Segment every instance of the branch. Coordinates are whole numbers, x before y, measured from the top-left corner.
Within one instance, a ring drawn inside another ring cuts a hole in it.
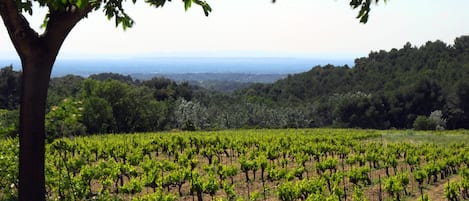
[[[22,59],[23,55],[32,54],[30,47],[37,44],[39,37],[38,33],[33,30],[30,26],[29,23],[21,13],[16,4],[15,0],[0,0],[0,14],[6,27],[11,40],[16,50]]]
[[[57,54],[62,44],[67,36],[76,24],[82,19],[86,17],[88,13],[92,11],[94,7],[91,4],[81,9],[74,5],[70,5],[64,10],[60,10],[50,11],[49,16],[49,20],[48,20],[45,32],[41,35],[41,39],[42,37],[46,43],[48,48],[51,52],[49,53]]]

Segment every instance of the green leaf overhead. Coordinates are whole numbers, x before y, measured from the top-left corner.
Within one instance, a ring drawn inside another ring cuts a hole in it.
[[[210,15],[209,14],[212,10],[209,4],[205,1],[196,0],[192,0],[194,3],[202,7],[203,10],[206,16]]]
[[[116,26],[121,26],[124,30],[130,28],[134,25],[134,21],[131,17],[125,10],[124,5],[127,0],[15,0],[20,13],[26,13],[33,16],[33,3],[38,3],[40,7],[48,7],[49,13],[45,16],[42,28],[46,28],[51,12],[63,12],[67,13],[76,12],[77,9],[82,10],[89,10],[89,12],[101,9],[109,20],[113,19]],[[203,9],[204,14],[208,16],[212,9],[206,1],[194,0],[182,0],[186,11],[191,8],[193,2],[198,5]],[[163,7],[167,1],[171,3],[171,0],[144,0],[145,3],[156,8]],[[137,3],[137,0],[128,0],[133,4]]]
[[[33,3],[38,2],[40,7],[48,7],[49,12],[74,12],[75,9],[87,9],[91,12],[97,10],[102,9],[105,15],[109,19],[114,19],[115,25],[120,26],[124,29],[131,28],[134,24],[133,19],[125,11],[123,5],[127,0],[15,0],[18,8],[21,13],[28,13],[29,15],[33,15]],[[371,9],[372,3],[378,4],[379,0],[351,0],[349,4],[354,9],[359,9],[357,17],[361,23],[367,23]],[[193,3],[201,7],[205,15],[208,16],[212,10],[209,4],[203,0],[182,0],[186,11],[192,7]],[[157,8],[163,7],[167,1],[171,3],[171,0],[144,0],[144,2]],[[43,26],[41,27],[45,28],[50,17],[47,15],[44,20]],[[134,4],[138,1],[136,0],[128,0]],[[380,0],[382,1],[386,2],[387,0]],[[273,3],[277,2],[274,0]]]
[[[76,6],[80,9],[82,9],[86,7],[89,3],[87,0],[77,0],[76,2]]]
[[[350,5],[353,9],[357,9],[360,8],[359,12],[356,18],[360,20],[361,23],[367,23],[369,18],[369,14],[371,10],[371,5],[373,2],[377,5],[380,0],[352,0],[350,1]],[[386,0],[381,0],[384,1],[386,4],[387,0]]]
[[[190,8],[192,4],[192,0],[184,0],[185,8],[186,11]]]

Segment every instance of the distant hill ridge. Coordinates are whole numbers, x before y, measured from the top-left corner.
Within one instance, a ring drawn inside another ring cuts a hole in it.
[[[254,85],[239,93],[245,93],[249,91],[251,95],[267,98],[279,102],[294,102],[317,101],[323,97],[338,94],[353,92],[360,92],[374,94],[384,95],[398,92],[410,87],[420,81],[425,80],[436,82],[442,89],[444,93],[450,93],[459,81],[469,80],[469,36],[463,36],[456,39],[454,45],[448,45],[441,41],[429,42],[420,47],[413,46],[409,43],[405,44],[402,49],[393,49],[389,51],[384,51],[372,52],[366,57],[355,59],[355,67],[326,65],[327,66],[317,66],[306,72],[297,74],[291,75],[272,84],[260,85]]]
[[[322,65],[329,64],[340,65],[353,63],[353,59],[322,59],[310,58],[280,57],[248,57],[244,58],[228,57],[224,58],[212,57],[157,57],[157,55],[153,58],[142,58],[142,57],[115,59],[58,59],[55,64],[52,73],[52,77],[58,77],[70,74],[83,76],[86,77],[92,74],[96,74],[110,72],[126,75],[143,75],[158,76],[162,74],[202,74],[206,73],[225,74],[279,74],[298,73],[303,72],[315,65]],[[14,70],[20,70],[20,60],[0,60],[0,66],[4,66],[13,65]]]

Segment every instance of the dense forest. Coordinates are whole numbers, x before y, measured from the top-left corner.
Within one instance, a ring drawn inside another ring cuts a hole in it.
[[[222,93],[200,87],[184,82],[176,82],[167,78],[157,77],[144,81],[136,80],[129,76],[110,73],[92,75],[87,78],[71,75],[52,79],[49,88],[46,122],[47,132],[50,139],[63,136],[99,133],[123,133],[168,130],[172,129],[195,130],[242,128],[346,127],[387,129],[392,128],[446,129],[469,128],[469,36],[463,36],[456,39],[453,46],[440,41],[428,42],[419,48],[407,43],[402,48],[386,51],[372,52],[366,57],[356,59],[354,67],[329,65],[313,67],[310,71],[292,75],[271,84],[259,83],[247,85],[243,88],[232,93]],[[17,125],[21,77],[21,72],[14,71],[10,65],[0,70],[0,135],[16,135]],[[226,83],[220,82],[221,88],[230,88]],[[218,88],[214,82],[210,88]]]
[[[440,41],[428,42],[420,47],[414,47],[409,43],[399,50],[372,52],[367,57],[355,59],[355,67],[341,66],[317,66],[307,72],[290,76],[273,84],[257,84],[236,93],[240,96],[279,107],[284,106],[309,108],[304,110],[314,122],[314,126],[332,126],[388,129],[392,127],[397,128],[412,128],[418,116],[440,116],[442,120],[446,121],[446,127],[452,129],[469,127],[469,36],[463,36],[456,39],[453,46],[448,45]]]

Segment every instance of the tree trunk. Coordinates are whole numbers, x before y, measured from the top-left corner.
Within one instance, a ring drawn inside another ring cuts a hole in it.
[[[43,58],[41,54],[37,54],[36,58],[26,59],[22,60],[23,69],[22,90],[20,113],[20,134],[19,171],[19,201],[45,200],[45,176],[44,172],[45,154],[45,110],[48,86],[50,78],[50,74],[54,59],[47,58]]]
[[[23,1],[5,0],[0,0],[0,15],[7,30],[11,40],[21,60],[23,69],[22,89],[22,93],[20,109],[20,132],[19,137],[20,141],[19,162],[19,183],[18,192],[20,201],[45,200],[45,176],[44,172],[45,162],[45,110],[48,86],[50,78],[50,74],[57,55],[62,44],[69,33],[77,23],[91,12],[95,7],[91,4],[81,9],[71,4],[64,10],[53,10],[49,9],[48,19],[46,27],[43,34],[39,34],[30,27],[29,23],[22,13],[22,9],[18,7],[18,3]]]

